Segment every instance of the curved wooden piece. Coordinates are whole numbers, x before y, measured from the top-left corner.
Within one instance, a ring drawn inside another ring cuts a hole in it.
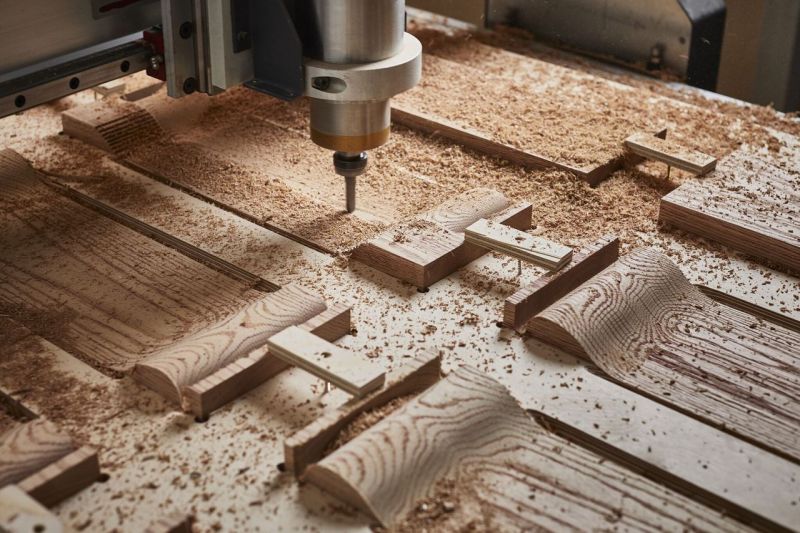
[[[534,318],[529,325],[530,334],[591,360],[610,376],[639,392],[653,396],[697,417],[791,458],[800,461],[800,358],[797,351],[800,335],[714,301],[688,282],[676,265],[663,255],[653,250],[638,250],[626,256]]]
[[[21,481],[47,466],[59,460],[75,450],[72,439],[47,420],[38,419],[20,425],[10,430],[0,437],[0,487]]]
[[[457,509],[440,530],[476,529],[495,531],[594,529],[610,520],[617,529],[682,529],[690,525],[699,529],[734,531],[744,529],[742,525],[698,503],[544,430],[521,408],[502,385],[478,371],[463,367],[305,471],[304,478],[373,516],[386,526],[392,526],[443,487],[452,487],[446,499],[457,497]],[[442,504],[435,500],[429,506]]]
[[[268,338],[289,326],[302,324],[326,310],[326,306],[321,297],[303,288],[291,285],[269,295],[220,322],[151,356],[145,361],[136,365],[132,374],[135,379],[176,403],[180,403],[182,388],[193,384],[265,344]]]

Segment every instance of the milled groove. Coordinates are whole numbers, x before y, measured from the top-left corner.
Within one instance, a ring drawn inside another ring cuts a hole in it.
[[[702,285],[695,285],[704,295],[719,303],[789,330],[800,333],[800,321],[758,305],[706,286]]]
[[[159,229],[143,222],[55,180],[56,176],[50,176],[44,179],[44,183],[79,204],[90,209],[147,237],[180,253],[185,256],[234,279],[245,283],[254,289],[264,292],[273,292],[279,290],[280,286],[224,260],[193,245]]]

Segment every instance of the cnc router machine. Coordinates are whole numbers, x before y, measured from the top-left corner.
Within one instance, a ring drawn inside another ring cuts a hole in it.
[[[140,70],[166,82],[169,96],[179,98],[199,91],[211,95],[242,84],[262,93],[289,100],[305,95],[310,99],[311,138],[316,144],[334,151],[334,168],[346,181],[347,211],[354,212],[356,179],[367,167],[367,152],[388,142],[390,126],[390,98],[417,85],[421,74],[421,46],[418,40],[405,32],[405,0],[397,0],[147,0],[36,0],[2,8],[0,30],[0,118]],[[35,46],[30,46],[31,36],[36,36]]]

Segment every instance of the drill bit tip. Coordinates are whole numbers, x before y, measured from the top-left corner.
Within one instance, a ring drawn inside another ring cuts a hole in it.
[[[334,166],[337,173],[345,178],[346,188],[346,209],[348,213],[353,213],[356,208],[356,178],[367,170],[368,156],[366,152],[355,153],[345,152],[335,152],[333,157],[334,161]]]

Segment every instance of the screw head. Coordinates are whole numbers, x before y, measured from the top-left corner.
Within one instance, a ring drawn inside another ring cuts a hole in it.
[[[194,93],[197,88],[197,83],[195,78],[189,77],[184,81],[183,85],[183,89],[184,93],[188,95]]]
[[[191,22],[185,21],[180,25],[179,30],[179,34],[181,38],[186,39],[191,38],[193,31],[193,26]]]

